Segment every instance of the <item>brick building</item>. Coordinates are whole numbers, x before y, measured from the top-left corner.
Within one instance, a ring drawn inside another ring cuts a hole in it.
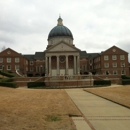
[[[57,27],[56,25],[50,32],[48,36],[48,44],[46,48],[47,49],[42,52],[35,52],[37,53],[31,55],[27,55],[21,54],[17,52],[10,48],[8,48],[0,53],[0,70],[7,71],[15,72],[19,70],[20,73],[24,75],[31,76],[44,76],[45,74],[50,76],[65,75],[72,75],[87,74],[90,72],[94,73],[92,74],[119,75],[124,74],[129,75],[129,70],[128,53],[125,51],[115,46],[113,46],[106,50],[100,53],[87,53],[86,51],[82,51],[73,44],[73,36],[71,32],[68,28],[63,25],[62,20],[59,16]]]

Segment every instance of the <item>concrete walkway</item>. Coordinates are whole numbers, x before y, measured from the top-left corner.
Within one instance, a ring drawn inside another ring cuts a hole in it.
[[[130,109],[124,107],[107,100],[104,99],[89,93],[85,91],[82,90],[84,89],[66,89],[66,91],[75,104],[79,109],[83,115],[83,117],[74,117],[72,118],[74,123],[76,126],[77,130],[130,130]]]

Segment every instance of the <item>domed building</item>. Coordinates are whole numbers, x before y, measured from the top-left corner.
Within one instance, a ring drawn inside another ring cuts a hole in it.
[[[7,71],[13,73],[17,72],[18,73],[24,76],[32,77],[41,76],[45,76],[46,80],[46,83],[53,86],[55,82],[55,85],[68,86],[86,86],[89,82],[91,85],[90,79],[88,80],[86,75],[90,72],[94,74],[101,75],[107,75],[111,76],[114,75],[114,77],[119,78],[118,76],[124,74],[129,76],[130,72],[128,57],[128,52],[125,51],[119,48],[120,47],[113,46],[104,51],[97,53],[87,53],[86,51],[82,51],[75,46],[74,43],[74,38],[72,33],[70,29],[63,25],[63,21],[61,17],[59,17],[58,20],[57,26],[51,29],[51,30],[48,35],[47,42],[48,40],[47,46],[45,51],[39,52],[35,52],[35,54],[31,54],[24,55],[18,52],[17,52],[10,48],[8,48],[0,52],[0,71]],[[66,76],[69,80],[65,82],[65,78]],[[54,81],[49,79],[53,78],[57,79]],[[103,77],[99,77],[100,80]]]
[[[54,27],[50,32],[48,36],[48,43],[47,47],[45,51],[45,57],[46,57],[45,61],[46,65],[45,64],[46,74],[51,76],[64,75],[75,75],[80,73],[80,63],[79,59],[80,55],[80,49],[76,48],[73,43],[73,35],[71,31],[65,26],[63,25],[63,21],[60,16],[58,20],[57,26]]]

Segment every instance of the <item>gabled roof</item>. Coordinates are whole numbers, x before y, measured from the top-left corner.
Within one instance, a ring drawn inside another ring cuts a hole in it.
[[[27,60],[34,60],[34,55],[30,54],[29,56],[28,54],[26,55],[27,54],[23,55]]]
[[[10,51],[10,52],[14,52],[14,53],[19,55],[22,56],[22,54],[17,52],[10,48],[8,48],[0,52],[1,55],[2,53]]]
[[[118,47],[114,45],[114,46],[111,47],[101,53],[102,54],[106,53],[108,51],[113,48],[114,50],[115,48],[124,52],[128,54],[129,53],[125,51]]]
[[[35,59],[39,60],[37,59],[42,60],[45,58],[45,52],[36,52],[34,58]]]

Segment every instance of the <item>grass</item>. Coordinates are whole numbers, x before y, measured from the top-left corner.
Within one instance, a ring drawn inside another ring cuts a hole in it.
[[[59,115],[48,115],[46,119],[45,120],[49,122],[60,121],[61,120],[61,116]]]
[[[102,97],[117,103],[127,107],[130,108],[130,85],[127,85],[123,86],[123,85],[119,87],[117,86],[113,87],[95,88],[91,88],[83,89],[86,91]]]
[[[75,105],[71,100],[65,91],[66,90],[60,89],[52,89],[54,90],[48,89],[28,89],[20,88],[14,89],[10,88],[0,87],[0,129],[3,130],[73,130],[69,115],[81,115],[81,114]]]

